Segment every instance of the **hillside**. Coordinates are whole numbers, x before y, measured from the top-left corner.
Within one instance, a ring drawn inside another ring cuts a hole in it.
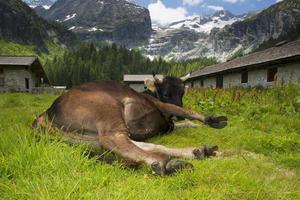
[[[151,26],[151,21],[149,12],[147,9],[125,0],[104,0],[100,1],[90,0],[58,0],[53,4],[49,10],[44,10],[40,7],[36,8],[37,12],[46,19],[58,22],[64,25],[78,35],[82,40],[90,40],[92,39],[100,41],[108,41],[127,46],[135,46],[145,42],[149,38],[152,31]]]
[[[71,32],[67,30],[59,24],[55,23],[50,23],[38,16],[36,14],[28,5],[24,3],[20,0],[0,0],[0,40],[7,41],[15,42],[20,44],[33,46],[35,51],[48,52],[48,44],[53,43],[62,46],[69,46],[75,43],[77,39],[75,35]]]
[[[241,54],[246,54],[259,48],[261,50],[265,48],[270,47],[279,42],[287,39],[294,40],[300,36],[300,0],[284,0],[262,11],[251,13],[241,16],[235,16],[225,11],[217,13],[211,16],[203,16],[193,19],[189,19],[174,23],[166,27],[158,27],[149,41],[148,45],[141,47],[145,54],[152,57],[159,55],[169,59],[183,60],[200,57],[215,57],[220,61],[225,61],[238,53]]]
[[[236,16],[229,12],[222,10],[224,11],[219,11],[211,15],[200,16],[172,23],[169,25],[162,26],[160,25],[153,25],[154,30],[152,34],[148,44],[140,48],[148,57],[162,56],[168,59],[182,60],[193,59],[205,56],[212,57],[215,55],[205,54],[205,50],[206,46],[204,46],[203,41],[207,40],[211,31],[217,28],[221,29],[227,25],[230,25],[238,21],[242,21],[247,15]]]
[[[258,14],[241,22],[237,22],[220,30],[216,30],[211,33],[209,37],[209,40],[212,45],[213,50],[218,54],[221,54],[225,52],[233,52],[242,49],[245,53],[250,52],[258,48],[261,44],[266,43],[272,40],[276,40],[276,44],[277,43],[286,39],[293,40],[300,36],[300,0],[285,0],[264,10]],[[272,46],[270,45],[265,48]]]

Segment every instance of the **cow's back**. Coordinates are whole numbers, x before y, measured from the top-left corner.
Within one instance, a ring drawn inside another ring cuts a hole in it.
[[[120,124],[124,124],[123,117],[124,107],[124,103],[128,98],[133,99],[140,105],[144,105],[143,108],[146,113],[151,110],[155,110],[156,108],[153,103],[143,96],[130,88],[115,81],[97,81],[95,82],[87,83],[73,88],[55,100],[51,107],[47,110],[47,114],[51,121],[58,127],[73,131],[81,129],[85,131],[97,133],[97,129],[96,125],[103,122],[102,126],[103,130],[108,130],[120,126]]]

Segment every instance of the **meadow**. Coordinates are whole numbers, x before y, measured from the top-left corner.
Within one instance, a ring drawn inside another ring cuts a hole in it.
[[[228,116],[230,122],[226,128],[219,130],[213,129],[202,125],[198,128],[180,128],[169,134],[151,139],[149,142],[174,147],[199,146],[210,144],[220,146],[220,151],[217,157],[208,159],[191,161],[196,168],[192,171],[181,171],[172,176],[163,177],[152,174],[148,166],[135,170],[122,167],[119,163],[107,164],[87,155],[88,150],[84,145],[72,146],[65,143],[58,137],[30,129],[30,125],[36,115],[48,108],[57,96],[51,95],[36,95],[16,93],[0,94],[0,199],[129,199],[252,199],[300,199],[300,85],[290,85],[283,88],[277,87],[270,89],[237,89],[219,90],[205,89],[189,90],[185,96],[184,102],[185,106],[197,111],[211,114]]]

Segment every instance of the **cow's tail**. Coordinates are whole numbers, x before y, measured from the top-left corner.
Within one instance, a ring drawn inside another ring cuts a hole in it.
[[[43,113],[36,118],[33,122],[31,126],[31,128],[36,129],[48,129],[47,117],[47,113],[45,112]]]

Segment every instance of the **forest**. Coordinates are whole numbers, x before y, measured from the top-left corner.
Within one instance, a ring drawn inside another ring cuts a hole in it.
[[[63,53],[45,61],[45,69],[51,84],[56,85],[66,85],[68,88],[79,84],[96,80],[101,80],[106,79],[122,81],[123,77],[123,74],[152,74],[152,73],[176,76],[180,77],[197,69],[217,63],[215,59],[204,58],[200,58],[192,60],[178,62],[174,61],[166,61],[161,58],[156,58],[152,60],[142,55],[140,51],[136,49],[131,49],[131,50],[112,44],[111,45],[107,44],[90,42],[84,42],[77,46],[64,51]]]

